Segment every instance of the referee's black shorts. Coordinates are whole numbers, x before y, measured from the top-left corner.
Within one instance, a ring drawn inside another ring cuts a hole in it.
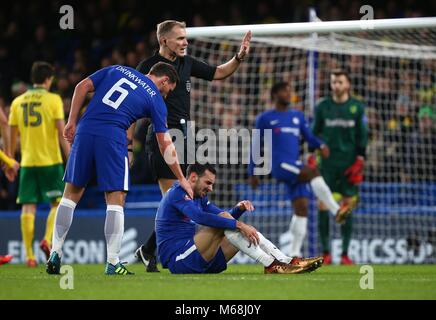
[[[176,177],[166,163],[159,149],[159,146],[155,134],[152,129],[151,124],[148,128],[146,140],[146,152],[152,173],[155,180],[164,179],[177,179]],[[186,176],[186,170],[188,165],[186,163],[187,156],[187,152],[186,139],[184,145],[184,163],[180,165],[183,172]],[[182,159],[179,158],[180,163]],[[178,155],[180,152],[178,149]]]

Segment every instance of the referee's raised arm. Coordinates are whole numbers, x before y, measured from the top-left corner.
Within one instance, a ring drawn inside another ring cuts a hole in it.
[[[223,64],[218,66],[214,75],[214,80],[219,80],[224,79],[230,76],[236,71],[240,64],[245,58],[249,51],[252,34],[251,31],[248,31],[243,38],[239,52],[227,62]]]
[[[159,62],[165,62],[174,66],[177,71],[180,80],[173,91],[169,93],[165,100],[167,111],[167,121],[168,129],[174,129],[181,130],[186,138],[188,130],[187,126],[190,119],[190,106],[191,76],[208,81],[224,79],[232,75],[237,69],[249,51],[251,36],[250,30],[243,38],[240,49],[230,60],[219,66],[215,66],[187,54],[188,43],[185,23],[174,20],[166,20],[157,25],[156,34],[160,49],[152,56],[140,62],[136,69],[145,74],[149,72],[153,65]],[[162,194],[166,193],[178,178],[167,164],[160,151],[159,145],[152,127],[148,127],[146,142],[147,159],[150,165],[151,173],[157,180]],[[156,247],[156,236],[154,231],[147,243],[138,248],[136,252],[146,266],[147,272],[157,272],[155,253]],[[187,145],[187,138],[181,144],[177,144],[177,148],[184,146],[183,152],[177,151],[184,155],[179,159],[183,171],[185,172],[188,164]]]

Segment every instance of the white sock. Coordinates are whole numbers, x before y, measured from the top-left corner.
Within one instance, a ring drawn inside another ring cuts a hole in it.
[[[335,216],[340,207],[336,201],[335,201],[330,189],[321,175],[311,180],[310,184],[317,198],[325,204],[330,212]]]
[[[107,260],[110,264],[115,265],[119,262],[119,255],[121,248],[122,239],[124,230],[124,211],[122,206],[116,205],[107,205],[105,225],[104,230],[107,246]]]
[[[238,231],[230,230],[225,230],[224,233],[227,238],[231,244],[247,255],[252,258],[257,262],[259,262],[266,267],[271,265],[275,259],[270,255],[263,251],[260,246],[250,245],[249,241]]]
[[[72,222],[73,216],[74,211],[77,204],[73,201],[65,198],[62,198],[57,208],[55,222],[52,239],[52,248],[51,252],[57,252],[59,256],[62,256],[62,247],[66,236],[68,232]]]
[[[259,245],[262,250],[268,254],[281,262],[286,263],[290,263],[291,259],[293,258],[287,256],[276,247],[271,241],[266,238],[259,232],[258,231],[259,238],[260,240]]]
[[[307,221],[308,221],[307,217],[299,216],[293,214],[290,225],[290,231],[292,238],[292,240],[289,255],[292,257],[300,257],[302,256],[301,252],[301,248],[306,235],[307,227]]]

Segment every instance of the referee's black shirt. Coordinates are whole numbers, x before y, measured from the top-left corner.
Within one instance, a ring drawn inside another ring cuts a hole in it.
[[[153,56],[141,62],[136,69],[142,73],[147,74],[153,65],[161,61],[173,65],[177,70],[180,80],[173,91],[169,93],[165,101],[168,113],[167,120],[168,124],[168,128],[180,128],[180,120],[184,118],[187,122],[190,118],[190,97],[191,85],[190,78],[191,76],[209,81],[213,80],[214,75],[216,70],[216,66],[211,66],[206,63],[188,55],[182,57],[178,57],[173,61],[168,60],[156,52]]]

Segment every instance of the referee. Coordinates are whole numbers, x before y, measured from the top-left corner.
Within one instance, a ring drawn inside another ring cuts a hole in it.
[[[137,66],[137,70],[144,74],[148,73],[152,66],[161,61],[173,65],[177,70],[180,80],[174,90],[165,99],[168,113],[167,120],[169,129],[179,129],[186,134],[187,130],[186,126],[190,118],[190,100],[191,76],[209,81],[225,79],[234,73],[249,51],[251,36],[251,31],[247,32],[243,38],[239,52],[230,60],[220,66],[212,66],[185,53],[188,45],[185,22],[181,22],[173,20],[167,20],[157,25],[157,37],[160,49],[151,57],[143,61]],[[159,150],[151,124],[148,128],[146,140],[146,151],[150,166],[158,182],[162,195],[172,186],[176,179],[163,158]],[[156,235],[154,231],[146,243],[140,246],[134,254],[145,264],[147,272],[158,272],[155,255],[156,245]],[[187,163],[186,146],[185,144],[183,164],[181,163],[182,171],[186,171]]]

